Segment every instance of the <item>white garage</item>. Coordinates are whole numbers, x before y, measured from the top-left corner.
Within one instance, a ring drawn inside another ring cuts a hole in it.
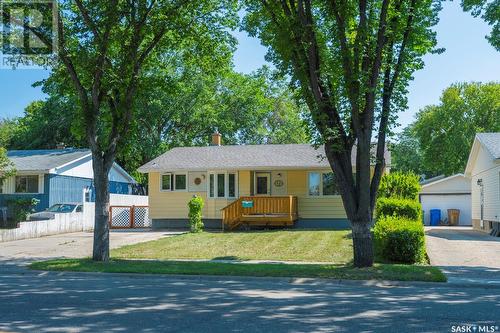
[[[471,210],[471,184],[470,179],[461,174],[457,174],[449,177],[437,179],[423,184],[419,197],[424,213],[424,221],[425,225],[430,225],[430,209],[441,209],[441,220],[444,221],[447,219],[447,209],[460,209],[459,225],[468,226],[472,225]]]

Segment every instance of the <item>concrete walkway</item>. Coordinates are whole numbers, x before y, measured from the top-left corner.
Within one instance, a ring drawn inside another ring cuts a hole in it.
[[[89,257],[92,253],[93,236],[93,232],[77,232],[36,238],[0,243],[0,259],[23,259],[64,257],[73,258]],[[112,230],[110,234],[110,248],[116,248],[127,245],[154,240],[172,235],[179,234],[178,232],[154,231],[147,230],[136,229],[132,230]]]
[[[470,227],[426,227],[426,240],[427,252],[432,265],[441,267],[448,277],[450,283],[456,282],[461,283],[471,283],[500,284],[500,238],[490,236],[484,233],[475,231]]]

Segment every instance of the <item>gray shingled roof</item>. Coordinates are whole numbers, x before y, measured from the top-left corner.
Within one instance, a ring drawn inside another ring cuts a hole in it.
[[[58,167],[83,157],[88,155],[91,153],[89,149],[63,149],[57,150],[11,150],[7,152],[7,156],[14,164],[17,171],[33,171],[46,172],[53,168]]]
[[[316,149],[308,144],[271,144],[267,145],[236,145],[220,146],[186,147],[173,148],[165,153],[139,168],[139,171],[144,173],[157,171],[204,170],[239,169],[242,170],[248,169],[257,170],[269,169],[328,168],[329,164],[326,158],[323,147]],[[386,162],[390,166],[390,154],[386,149]],[[355,153],[353,153],[352,160],[354,166],[356,160]]]
[[[500,159],[500,133],[479,133],[476,135],[479,140],[491,154],[494,158],[495,159]]]

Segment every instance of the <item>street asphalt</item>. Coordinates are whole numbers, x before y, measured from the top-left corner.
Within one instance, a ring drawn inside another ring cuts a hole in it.
[[[378,286],[363,282],[340,283],[335,281],[301,279],[173,276],[162,276],[96,273],[46,272],[31,271],[23,267],[23,260],[12,260],[0,262],[0,331],[13,332],[297,332],[450,332],[458,325],[486,325],[496,332],[500,330],[500,289],[477,286],[465,287],[461,285],[416,283],[405,286]]]
[[[0,332],[254,332],[454,332],[489,333],[500,332],[500,290],[498,261],[497,240],[465,230],[426,229],[428,250],[432,262],[447,271],[450,283],[384,283],[306,279],[149,275],[31,271],[24,266],[30,261],[58,257],[80,257],[89,255],[92,247],[91,233],[75,233],[0,244]],[[112,232],[111,248],[171,236],[168,232],[127,232]]]

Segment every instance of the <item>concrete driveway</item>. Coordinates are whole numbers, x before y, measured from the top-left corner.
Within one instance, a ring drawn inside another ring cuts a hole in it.
[[[432,265],[441,267],[448,277],[450,282],[479,282],[500,284],[500,238],[490,236],[487,234],[475,231],[470,227],[426,227],[426,240],[427,252]]]
[[[92,255],[93,232],[77,232],[22,240],[0,243],[0,259],[18,259],[47,258],[64,257],[75,258],[88,257]],[[126,245],[149,241],[177,234],[179,232],[153,231],[147,229],[141,230],[139,229],[135,230],[112,230],[110,233],[110,248],[117,248]]]

